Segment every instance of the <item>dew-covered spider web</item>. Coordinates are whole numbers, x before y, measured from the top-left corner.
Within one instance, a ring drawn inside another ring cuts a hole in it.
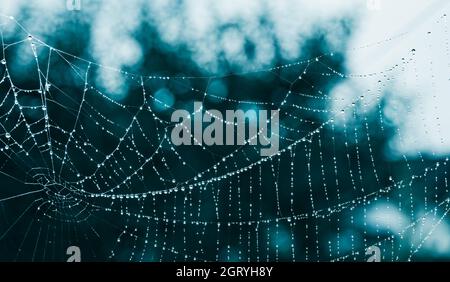
[[[342,66],[343,54],[329,52],[290,63],[252,71],[202,77],[169,75],[137,74],[104,66],[54,48],[32,35],[13,18],[1,16],[0,30],[7,28],[16,30],[13,38],[2,37],[0,76],[0,171],[3,176],[0,188],[0,258],[7,260],[65,260],[68,246],[80,246],[82,258],[88,260],[153,261],[338,261],[367,260],[366,249],[372,246],[380,248],[382,261],[400,261],[416,259],[440,225],[448,220],[449,200],[447,177],[448,159],[429,158],[421,153],[407,154],[387,160],[387,140],[395,137],[403,143],[401,132],[385,115],[383,109],[386,103],[385,87],[393,81],[414,87],[414,82],[433,79],[446,74],[436,70],[424,73],[416,64],[418,57],[434,60],[427,51],[411,46],[390,67],[371,72],[350,73]],[[211,108],[230,109],[263,109],[280,111],[280,151],[272,157],[260,157],[258,146],[174,146],[169,135],[175,124],[170,121],[170,114],[181,107],[193,113],[193,101],[203,101],[204,112]],[[97,75],[110,72],[121,77],[131,94],[122,99],[98,84]],[[365,88],[355,89],[356,95],[344,99],[330,94],[330,86],[343,81],[359,81]],[[447,53],[438,55],[441,60],[450,61],[446,16],[440,16],[432,27]],[[402,40],[400,35],[350,51],[357,52]],[[217,81],[226,82],[232,89],[227,97],[215,92],[212,86]],[[18,56],[30,62],[25,70],[11,59]],[[402,72],[413,71],[417,81],[402,80]],[[163,88],[176,97],[176,104],[158,91]],[[264,92],[264,85],[277,86],[276,95]],[[420,95],[432,95],[433,89],[420,89]],[[426,38],[428,34],[419,34],[417,41]]]

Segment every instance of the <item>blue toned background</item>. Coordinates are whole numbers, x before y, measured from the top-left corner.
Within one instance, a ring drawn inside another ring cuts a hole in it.
[[[448,101],[450,54],[446,1],[300,1],[79,1],[48,0],[32,1],[3,0],[0,6],[0,27],[2,42],[0,76],[0,261],[67,261],[67,247],[79,246],[82,261],[340,261],[365,261],[373,254],[366,249],[380,248],[380,261],[447,260],[450,256],[448,161],[450,146]],[[255,146],[174,146],[170,140],[170,114],[179,108],[193,112],[193,101],[202,101],[206,109],[233,110],[280,110],[280,154],[263,159]]]

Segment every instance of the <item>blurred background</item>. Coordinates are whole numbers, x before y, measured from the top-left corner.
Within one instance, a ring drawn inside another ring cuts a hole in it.
[[[322,0],[242,1],[47,0],[43,1],[3,0],[0,9],[0,29],[2,41],[0,83],[0,261],[66,261],[68,246],[79,246],[82,260],[149,261],[368,261],[374,247],[379,248],[381,261],[446,260],[450,258],[449,192],[447,175],[450,150],[449,76],[450,54],[447,1],[411,1],[355,0],[342,2]],[[193,101],[202,101],[205,109],[232,110],[280,110],[280,154],[263,159],[255,146],[174,146],[170,141],[171,113],[179,108],[193,112]]]

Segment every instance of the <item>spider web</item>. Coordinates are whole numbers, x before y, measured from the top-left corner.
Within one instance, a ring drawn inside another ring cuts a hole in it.
[[[2,59],[0,67],[0,172],[13,182],[2,184],[0,202],[2,213],[0,236],[3,249],[15,253],[14,260],[59,260],[65,257],[66,247],[73,245],[81,246],[83,256],[94,260],[165,261],[274,261],[365,260],[367,247],[379,246],[383,261],[413,260],[438,226],[445,220],[450,209],[447,183],[448,159],[429,161],[419,152],[411,159],[405,155],[395,162],[385,161],[385,143],[379,141],[392,136],[402,138],[400,130],[392,126],[383,114],[382,88],[391,80],[401,79],[401,73],[413,67],[419,53],[412,49],[388,69],[366,74],[351,74],[337,67],[342,54],[325,53],[313,58],[251,72],[203,77],[145,75],[131,73],[97,64],[57,49],[31,35],[14,18],[2,17],[0,28],[14,25],[16,39],[7,41],[2,32]],[[225,109],[280,109],[280,152],[272,157],[260,157],[258,146],[174,146],[170,139],[170,113],[180,106],[192,111],[192,100],[202,101],[206,109],[219,105]],[[365,90],[338,109],[330,106],[342,101],[328,94],[327,82],[364,80]],[[101,71],[119,74],[129,88],[130,95],[122,101],[97,84],[96,74]],[[372,215],[381,205],[406,215],[406,220],[393,217],[392,228],[383,228],[383,216],[376,218],[374,228]],[[30,54],[33,64],[24,77],[15,74],[18,67],[9,62],[14,54]],[[208,88],[217,79],[236,86],[239,91],[224,97]],[[162,86],[170,89],[182,103],[174,106],[154,94]],[[270,93],[249,93],[255,83],[277,85],[279,91],[274,99]],[[447,31],[446,17],[442,16],[434,28]],[[361,48],[375,48],[397,38],[390,38]]]

